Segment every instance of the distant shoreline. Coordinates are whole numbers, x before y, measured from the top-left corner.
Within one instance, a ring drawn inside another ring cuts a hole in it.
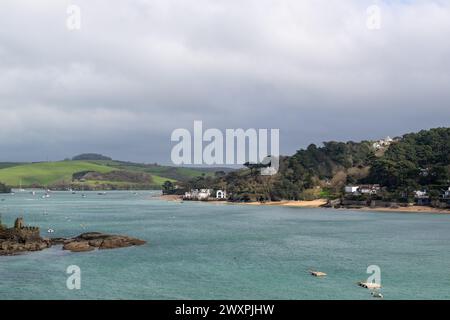
[[[273,206],[286,207],[309,208],[319,208],[334,209],[325,207],[323,206],[327,204],[327,199],[319,199],[310,201],[298,200],[285,200],[277,202],[276,201],[266,202],[225,202],[228,204],[232,204],[256,206]],[[425,206],[410,206],[406,207],[400,207],[396,208],[386,207],[372,207],[350,208],[336,208],[333,210],[347,210],[362,211],[385,212],[410,213],[429,213],[450,214],[450,210],[446,209],[442,209]],[[169,201],[182,201],[182,196],[178,195],[161,195],[158,199]],[[214,203],[218,201],[211,200],[213,201],[204,201]]]

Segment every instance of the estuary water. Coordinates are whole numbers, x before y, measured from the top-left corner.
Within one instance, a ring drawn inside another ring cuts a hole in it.
[[[89,231],[97,231],[129,235],[149,241],[145,246],[81,253],[67,252],[56,246],[44,251],[16,256],[0,257],[0,299],[372,299],[369,290],[358,287],[356,282],[368,279],[367,267],[373,264],[380,267],[384,299],[450,299],[450,215],[436,214],[415,214],[256,206],[187,202],[181,203],[158,200],[158,191],[118,192],[99,195],[95,192],[86,192],[87,198],[68,192],[55,192],[47,199],[41,198],[42,192],[34,196],[28,192],[0,196],[0,211],[4,224],[11,225],[17,216],[24,216],[26,224],[40,226],[43,236],[68,237]],[[75,264],[81,268],[81,290],[69,290],[66,285],[67,267]],[[314,278],[307,273],[310,268],[328,273],[327,278]],[[55,233],[47,234],[49,228],[54,229]]]

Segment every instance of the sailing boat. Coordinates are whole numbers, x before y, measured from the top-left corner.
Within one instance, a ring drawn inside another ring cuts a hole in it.
[[[25,192],[26,190],[22,188],[22,181],[20,178],[20,183],[19,192]]]

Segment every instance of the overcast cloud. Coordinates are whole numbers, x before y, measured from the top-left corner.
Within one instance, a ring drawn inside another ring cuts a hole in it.
[[[20,161],[57,160],[83,152],[100,152],[118,159],[151,162],[170,163],[171,133],[176,128],[192,128],[194,120],[203,120],[204,127],[227,128],[280,128],[280,146],[282,154],[290,154],[312,142],[317,143],[328,140],[351,140],[372,139],[440,126],[450,126],[450,1],[269,0],[133,0],[121,1],[99,0],[46,1],[2,0],[0,4],[0,161]],[[81,30],[70,31],[66,26],[67,8],[71,3],[81,7]],[[381,30],[368,30],[366,8],[375,3],[381,8]]]

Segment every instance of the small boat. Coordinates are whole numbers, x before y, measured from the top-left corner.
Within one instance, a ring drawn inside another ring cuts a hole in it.
[[[381,287],[381,285],[377,283],[369,282],[358,282],[358,285],[364,288],[371,289],[380,289]]]
[[[20,183],[19,192],[25,192],[26,190],[22,188],[22,180],[20,180]]]
[[[323,277],[327,276],[327,274],[323,272],[319,271],[309,270],[309,272],[312,276],[319,277]]]
[[[51,229],[51,228],[46,231],[49,233],[54,233],[54,229]]]
[[[31,195],[35,196],[37,194],[35,193],[37,192],[33,191],[32,190]]]
[[[108,194],[105,192],[99,192],[98,195],[103,195],[101,196]]]
[[[88,197],[84,194],[82,194],[82,198],[85,198]]]
[[[377,298],[383,299],[384,297],[382,293],[375,291],[374,291],[371,293],[372,297]]]

